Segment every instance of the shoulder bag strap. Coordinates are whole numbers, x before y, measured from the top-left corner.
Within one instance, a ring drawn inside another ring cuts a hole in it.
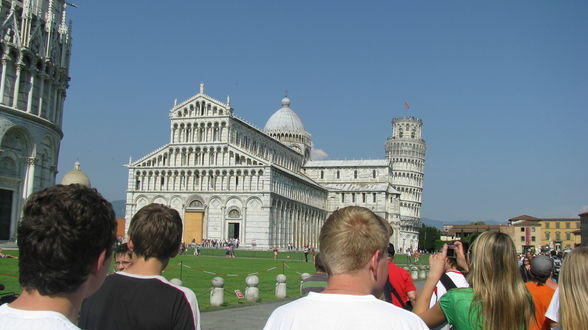
[[[440,281],[446,289],[448,291],[451,289],[457,288],[457,286],[455,284],[447,274],[443,274],[441,278],[440,277]]]
[[[391,294],[393,294],[400,303],[401,304],[403,309],[406,309],[406,305],[402,300],[398,293],[393,286],[388,278],[384,289],[386,301],[390,303],[392,303]]]

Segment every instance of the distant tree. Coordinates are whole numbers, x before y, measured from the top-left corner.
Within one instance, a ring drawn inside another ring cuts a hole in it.
[[[481,234],[483,233],[481,232],[474,232],[476,233],[471,233],[466,236],[463,240],[468,246],[472,244],[475,239]]]
[[[419,230],[419,249],[424,250],[431,252],[437,250],[437,246],[436,241],[440,240],[440,230],[434,227],[431,227],[423,224]]]
[[[483,221],[476,221],[474,222],[469,223],[472,225],[488,225]]]

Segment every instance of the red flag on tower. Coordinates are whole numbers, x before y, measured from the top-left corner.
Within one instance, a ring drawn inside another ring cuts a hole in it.
[[[410,110],[410,105],[409,104],[405,102],[404,105],[404,107],[408,110]]]

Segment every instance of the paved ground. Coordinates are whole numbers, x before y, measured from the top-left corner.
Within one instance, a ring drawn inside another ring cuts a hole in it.
[[[287,300],[269,303],[263,303],[235,308],[228,308],[224,310],[201,313],[202,324],[201,327],[202,330],[232,330],[236,329],[245,330],[262,329],[273,310],[278,307],[293,300],[294,299],[285,299]],[[424,286],[424,281],[414,281],[418,291]]]
[[[262,329],[273,310],[282,305],[293,300],[291,298],[277,302],[267,303],[262,303],[254,305],[237,308],[229,308],[225,310],[201,313],[202,322],[201,327],[202,330],[231,330],[238,329],[242,330],[257,329]]]

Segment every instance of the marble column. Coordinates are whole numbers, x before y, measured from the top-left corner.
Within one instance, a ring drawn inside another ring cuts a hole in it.
[[[4,97],[6,82],[6,78],[7,64],[10,58],[6,55],[5,54],[2,58],[2,74],[0,80],[0,103],[4,104]]]
[[[25,199],[28,198],[31,193],[33,193],[34,189],[35,167],[38,161],[37,158],[33,157],[29,157],[27,158],[26,159],[26,172],[23,187],[23,196],[21,196]]]
[[[13,99],[12,106],[13,108],[17,108],[18,104],[18,96],[20,88],[20,84],[21,74],[23,67],[24,66],[20,63],[19,62],[16,66],[16,75],[14,88],[13,93]]]
[[[44,97],[45,81],[48,76],[44,73],[41,73],[40,78],[39,76],[40,84],[39,92],[38,111],[38,115],[39,117],[43,117],[43,113],[44,109],[43,105],[44,101]]]
[[[27,113],[31,113],[32,109],[33,99],[33,95],[35,83],[35,78],[37,71],[33,66],[30,71],[30,88],[28,92],[27,101]]]

